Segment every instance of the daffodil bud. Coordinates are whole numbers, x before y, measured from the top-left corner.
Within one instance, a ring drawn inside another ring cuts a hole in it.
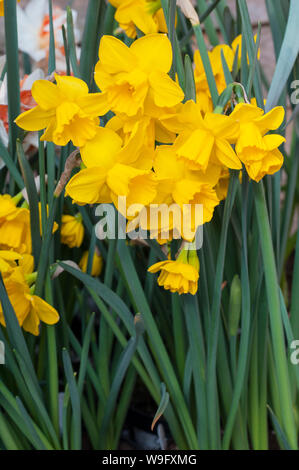
[[[195,25],[199,25],[200,21],[197,13],[190,0],[177,0],[177,5],[182,11],[182,12],[186,18],[188,18],[193,26]]]
[[[241,288],[241,284],[239,276],[235,275],[232,282],[230,292],[229,308],[228,317],[228,327],[230,336],[235,336],[237,333],[239,325],[241,310],[241,295],[242,297]]]

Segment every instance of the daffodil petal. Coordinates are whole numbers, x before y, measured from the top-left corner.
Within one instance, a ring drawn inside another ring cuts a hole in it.
[[[260,118],[264,113],[262,109],[254,105],[247,103],[240,103],[235,106],[235,107],[233,111],[230,115],[230,117],[237,121],[242,122],[248,122],[252,120]]]
[[[47,324],[51,325],[57,323],[59,320],[59,315],[56,309],[41,298],[33,294],[31,302],[32,306],[32,307],[38,316],[40,320]]]
[[[37,80],[33,83],[32,90],[32,95],[34,99],[43,110],[49,110],[58,106],[61,99],[60,92],[57,86],[53,83],[47,80]]]
[[[221,163],[229,168],[238,170],[242,168],[242,165],[238,157],[235,152],[231,146],[226,140],[218,139],[216,141],[216,156]]]
[[[104,68],[112,74],[120,72],[125,71],[129,72],[136,67],[136,59],[134,55],[126,45],[122,41],[112,36],[106,35],[101,38],[99,49],[99,56],[100,62]]]
[[[103,93],[91,93],[87,95],[79,98],[77,101],[78,106],[89,116],[102,116],[106,114],[109,110],[109,104],[107,100],[107,95]]]
[[[40,321],[38,316],[35,310],[32,311],[28,314],[23,322],[22,326],[24,330],[36,336],[40,335],[39,334],[39,329]]]
[[[70,76],[62,76],[55,73],[55,79],[57,83],[57,86],[63,97],[69,100],[74,101],[83,96],[88,94],[89,90],[87,84],[82,80],[76,77]]]
[[[149,79],[150,83],[154,101],[157,106],[162,107],[169,107],[174,106],[179,103],[184,99],[184,94],[182,90],[179,85],[170,78],[165,72],[158,71],[154,71],[150,74]]]
[[[136,41],[131,45],[130,49],[138,58],[138,62],[140,67],[144,70],[148,72],[154,71],[158,71],[168,73],[171,67],[172,61],[172,49],[171,44],[168,38],[165,34],[147,34]]]
[[[82,169],[80,172],[73,176],[69,182],[66,187],[66,194],[70,196],[72,199],[80,204],[109,203],[111,202],[111,199],[105,183],[106,179],[106,173],[100,168],[93,168]]]
[[[129,24],[132,22],[145,34],[153,33],[157,32],[158,26],[154,20],[152,15],[147,11],[146,6],[146,2],[136,2],[136,0],[127,0],[120,5],[115,15],[115,19],[121,24]]]
[[[256,125],[258,126],[262,134],[264,134],[270,130],[274,130],[278,129],[281,124],[282,124],[285,114],[284,108],[281,106],[277,106],[260,118],[255,120]]]
[[[17,117],[15,121],[18,126],[27,131],[37,131],[45,128],[49,125],[51,120],[55,115],[55,110],[47,111],[43,109],[39,106],[37,106],[30,110],[26,111]]]
[[[114,164],[115,160],[116,154],[120,151],[122,143],[122,139],[112,130],[108,128],[99,127],[96,136],[90,140],[80,149],[83,162],[88,168],[93,167],[101,167],[110,168]]]

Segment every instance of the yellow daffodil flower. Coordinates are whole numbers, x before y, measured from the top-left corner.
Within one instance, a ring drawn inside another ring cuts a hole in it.
[[[10,301],[15,312],[20,325],[24,330],[29,332],[34,335],[39,335],[39,329],[40,321],[50,325],[57,323],[59,319],[59,315],[55,308],[54,308],[38,296],[34,295],[30,286],[30,280],[32,276],[33,264],[33,258],[29,255],[23,255],[22,257],[12,252],[9,262],[14,262],[14,267],[7,273],[4,272],[3,281]],[[5,326],[5,320],[1,304],[0,307],[0,323]],[[2,252],[3,259],[8,260],[8,254]],[[18,266],[14,261],[18,259]]]
[[[176,116],[164,119],[163,123],[168,129],[179,134],[174,144],[174,149],[178,157],[186,161],[191,169],[206,171],[210,164],[218,165],[233,169],[242,169],[242,164],[230,144],[235,143],[239,134],[239,125],[229,116],[218,114],[208,113],[202,118],[200,105],[191,100],[182,105],[180,112]]]
[[[178,257],[175,261],[171,260],[162,261],[155,264],[148,269],[149,272],[154,273],[161,271],[161,272],[158,278],[158,282],[159,286],[163,286],[165,290],[170,290],[172,293],[177,292],[180,294],[189,294],[195,295],[198,289],[199,269],[199,263],[196,252],[185,250],[183,249]]]
[[[120,134],[124,142],[127,142],[130,138],[136,127],[142,127],[145,133],[144,138],[144,142],[145,146],[151,149],[155,149],[155,143],[158,142],[164,144],[173,143],[176,137],[175,133],[168,130],[163,124],[163,120],[167,116],[171,116],[178,110],[178,106],[171,108],[162,108],[152,107],[149,114],[145,114],[139,113],[135,116],[129,117],[122,113],[112,117],[105,126]]]
[[[235,55],[238,47],[238,64],[239,68],[241,66],[242,48],[242,35],[238,35],[233,41],[231,45]],[[260,60],[260,47],[258,50],[257,59]],[[255,35],[254,38],[255,43],[256,43],[257,37],[257,35]],[[249,58],[247,53],[247,62],[249,65]]]
[[[286,140],[283,136],[276,134],[270,134],[266,135],[269,130],[274,131],[282,124],[284,117],[284,111],[283,107],[275,107],[269,112],[265,114],[262,109],[252,104],[241,103],[236,106],[230,117],[240,124],[240,132],[239,137],[236,143],[236,151],[238,156],[245,166],[249,176],[254,180],[258,182],[267,174],[272,174],[279,170],[283,163],[283,156],[277,148]]]
[[[4,275],[11,272],[15,266],[16,266],[15,261],[20,259],[23,257],[20,254],[12,251],[4,250],[0,250],[0,271],[3,276],[4,273]]]
[[[138,219],[140,227],[144,230],[150,230],[152,238],[163,238],[170,233],[170,236],[176,238],[181,235],[185,240],[192,241],[198,225],[208,222],[212,219],[214,208],[218,205],[220,201],[214,188],[218,182],[221,172],[221,167],[211,165],[211,169],[208,169],[206,173],[198,171],[191,171],[183,160],[177,159],[173,146],[157,146],[155,157],[154,168],[157,179],[157,197],[153,200],[150,210],[152,217],[149,217],[149,208],[147,207],[141,210]],[[196,211],[198,203],[203,207],[202,220],[197,220],[200,215]],[[165,204],[173,209],[169,212],[161,210]],[[187,220],[183,217],[187,218],[188,227],[185,226]],[[128,231],[130,231],[130,224],[128,224]],[[157,217],[153,216],[156,210]],[[187,204],[189,212],[187,213]]]
[[[96,251],[95,252],[93,258],[91,275],[95,277],[99,276],[101,273],[103,265],[103,260],[101,255]],[[87,270],[88,259],[89,253],[88,251],[84,251],[84,252],[79,263],[79,266],[83,272],[86,272]]]
[[[213,112],[213,105],[209,88],[208,83],[203,64],[199,51],[197,49],[194,54],[194,65],[195,63],[194,75],[196,90],[196,95],[197,101],[203,113],[209,112]],[[226,87],[226,83],[222,64],[221,53],[223,52],[226,62],[230,71],[232,70],[234,59],[234,54],[231,48],[227,45],[218,45],[208,52],[213,73],[218,91],[220,95]]]
[[[84,226],[82,222],[82,217],[80,213],[79,213],[74,216],[63,214],[61,224],[61,242],[69,246],[70,248],[79,247],[81,246],[84,236]]]
[[[28,253],[30,254],[32,250],[30,216],[30,210],[26,207],[17,207],[17,203],[24,197],[20,193],[14,197],[12,197],[8,194],[0,195],[0,249],[7,250],[13,250],[21,254]],[[40,223],[40,232],[42,235],[41,218],[41,207],[39,203]],[[53,228],[53,233],[57,230],[58,226],[55,221]]]
[[[137,34],[136,27],[145,34],[161,32],[167,33],[167,28],[160,0],[109,0],[110,3],[116,8],[115,19],[126,33],[128,37],[135,38]]]
[[[86,167],[73,176],[66,187],[66,193],[74,200],[80,204],[107,203],[113,202],[117,208],[118,200],[118,196],[126,196],[128,205],[139,203],[142,204],[149,204],[154,198],[156,194],[156,187],[155,174],[151,171],[152,163],[152,159],[145,159],[146,163],[140,162],[140,151],[143,145],[143,141],[136,133],[126,145],[122,148],[122,140],[113,130],[106,128],[99,128],[96,137],[81,148],[81,154],[83,162]]]
[[[7,194],[3,195],[0,195],[0,248],[4,250],[13,250],[20,253],[31,253],[31,241],[30,218],[30,213],[27,208],[17,207],[16,204],[20,199],[18,196],[16,199]]]
[[[172,63],[172,52],[171,43],[165,34],[150,34],[137,40],[129,47],[119,40],[111,36],[104,36],[101,40],[99,50],[99,61],[95,68],[95,81],[106,97],[110,109],[115,113],[123,113],[129,116],[133,116],[140,112],[145,113],[153,107],[173,107],[184,99],[184,95],[179,85],[169,77],[168,73]]]
[[[38,80],[34,82],[32,89],[32,95],[38,105],[34,108],[21,114],[15,121],[18,126],[28,131],[35,131],[47,128],[40,140],[53,142],[58,145],[63,146],[72,141],[75,146],[81,146],[96,135],[99,122],[98,116],[105,114],[108,110],[106,99],[99,93],[89,93],[87,84],[83,81],[77,78],[69,76],[60,76],[55,74],[56,84],[46,80]]]
[[[215,186],[216,194],[220,201],[226,198],[228,190],[229,184],[230,174],[229,170],[225,167],[222,167],[219,179],[217,185]]]

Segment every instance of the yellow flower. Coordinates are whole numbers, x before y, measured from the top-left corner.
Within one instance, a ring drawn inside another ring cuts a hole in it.
[[[213,112],[213,105],[210,92],[206,75],[199,51],[197,49],[194,54],[194,65],[195,63],[194,75],[196,90],[196,95],[197,101],[203,113],[209,112]],[[218,45],[208,52],[213,73],[218,91],[220,95],[226,87],[226,82],[222,64],[221,53],[222,51],[230,71],[232,70],[234,58],[234,54],[231,48],[227,45]]]
[[[13,250],[20,253],[31,253],[31,242],[30,219],[30,211],[26,208],[22,208],[15,206],[19,198],[15,199],[6,193],[5,195],[0,195],[0,248],[4,250]]]
[[[168,129],[179,134],[174,144],[174,148],[178,157],[186,161],[191,169],[206,171],[210,164],[218,165],[233,169],[241,169],[242,166],[240,161],[230,144],[235,143],[238,137],[239,131],[239,125],[229,116],[218,114],[208,113],[202,118],[200,105],[191,100],[182,105],[180,112],[175,116],[171,118],[167,118],[162,122]]]
[[[163,120],[167,116],[173,115],[177,110],[177,106],[170,108],[159,108],[154,106],[147,110],[150,114],[141,113],[141,112],[134,116],[129,117],[122,113],[114,116],[107,122],[106,126],[119,134],[125,143],[129,140],[136,128],[143,129],[144,135],[144,145],[151,149],[155,149],[155,143],[157,142],[165,144],[173,143],[176,137],[175,133],[168,130],[163,124]]]
[[[145,34],[161,32],[167,33],[167,28],[160,0],[109,0],[110,3],[117,9],[115,15],[116,20],[129,37],[135,38],[137,34],[136,27]]]
[[[91,275],[96,277],[100,275],[102,270],[103,265],[103,261],[102,256],[95,251],[94,254],[92,264],[92,268]],[[84,272],[88,271],[87,270],[89,252],[85,250],[79,263],[80,269]]]
[[[225,167],[223,167],[221,171],[220,177],[217,184],[215,188],[217,196],[218,197],[220,201],[226,198],[228,190],[229,184],[230,174],[229,170]]]
[[[195,296],[198,288],[199,270],[199,263],[196,252],[183,249],[178,257],[176,261],[170,260],[162,261],[155,264],[148,269],[149,272],[154,273],[161,271],[161,272],[158,278],[158,282],[159,286],[163,286],[165,290],[169,290],[172,292],[177,292],[180,294],[186,294],[190,293]]]
[[[11,256],[18,260],[19,265],[15,264],[12,270],[8,275],[4,275],[3,281],[10,301],[14,310],[20,325],[25,330],[35,335],[39,335],[39,329],[40,321],[51,325],[57,323],[59,319],[59,315],[55,308],[54,308],[38,296],[34,295],[32,292],[27,281],[31,276],[33,265],[33,258],[29,255],[25,255],[19,260],[15,253]],[[5,321],[2,306],[0,306],[0,323],[5,326]],[[8,259],[7,258],[7,254],[3,255]]]
[[[106,128],[99,128],[96,137],[81,148],[81,154],[83,162],[86,167],[73,176],[66,187],[66,193],[79,204],[108,203],[113,202],[117,208],[118,200],[118,196],[126,196],[128,205],[137,203],[144,204],[149,204],[154,198],[156,194],[156,189],[155,174],[151,171],[152,163],[152,159],[145,159],[147,165],[138,167],[140,155],[140,150],[143,146],[143,141],[136,133],[128,143],[122,148],[122,139],[114,132],[110,129]]]
[[[41,204],[39,201],[38,205],[39,213],[40,230],[40,234],[42,237],[42,217]],[[58,228],[58,225],[56,221],[54,221],[52,232],[53,235],[57,230]],[[46,213],[48,218],[49,212],[49,208],[47,204],[46,209]],[[30,210],[29,212],[29,217],[30,215]]]
[[[218,165],[210,165],[209,169],[204,173],[200,171],[191,171],[183,160],[177,158],[175,154],[173,146],[162,145],[157,147],[155,155],[154,169],[157,179],[157,194],[150,207],[146,207],[140,211],[138,218],[138,223],[143,230],[150,230],[151,237],[160,239],[169,238],[168,233],[171,232],[171,236],[175,238],[182,237],[186,240],[192,241],[195,233],[198,226],[210,221],[213,216],[214,208],[218,205],[220,201],[214,188],[218,182],[221,174],[221,167]],[[198,211],[200,205],[202,205],[202,213]],[[132,226],[128,223],[128,232]],[[168,207],[168,211],[164,210],[166,204]]]
[[[30,217],[30,210],[26,207],[17,207],[17,204],[23,196],[21,193],[12,198],[9,194],[0,195],[0,249],[7,250],[13,250],[19,253],[31,253],[32,249]],[[53,228],[53,233],[57,230],[58,226],[55,221]],[[41,207],[39,203],[40,221],[40,233],[41,231]]]
[[[234,39],[231,45],[235,55],[238,47],[238,62],[239,68],[241,64],[242,50],[242,35],[240,34]],[[259,61],[260,57],[260,47],[258,50],[257,58]],[[257,37],[257,35],[255,35],[254,38],[255,43],[256,43]],[[247,62],[249,65],[249,58],[247,53]]]
[[[95,81],[107,98],[110,109],[116,113],[123,113],[129,116],[135,116],[139,111],[144,112],[153,107],[171,107],[182,101],[184,95],[179,85],[170,78],[168,74],[172,63],[172,51],[171,44],[165,34],[150,34],[137,40],[129,47],[119,40],[111,36],[104,36],[101,40],[99,50],[99,60],[95,69]]]
[[[4,275],[11,272],[15,266],[16,266],[15,261],[21,259],[22,257],[20,254],[12,251],[4,250],[0,250],[0,271],[3,276],[4,273]]]
[[[79,212],[76,216],[68,215],[62,215],[61,236],[61,241],[65,244],[72,248],[81,246],[84,236],[84,226],[82,222],[82,217]]]
[[[60,146],[65,146],[71,139],[75,146],[83,146],[87,141],[95,136],[99,122],[98,116],[105,114],[108,110],[105,97],[99,93],[89,93],[87,84],[83,81],[77,78],[69,76],[60,76],[55,74],[56,84],[46,80],[38,80],[34,82],[32,89],[32,96],[39,105],[34,108],[21,114],[15,121],[18,126],[28,131],[35,131],[47,128],[41,139],[42,141],[51,141]]]
[[[236,143],[236,151],[238,156],[245,166],[249,176],[254,180],[258,182],[267,174],[272,174],[280,169],[283,163],[283,156],[278,148],[286,139],[278,134],[272,134],[264,135],[270,130],[276,130],[281,124],[284,118],[284,111],[283,107],[275,107],[269,112],[265,114],[263,110],[252,104],[245,104],[243,103],[236,106],[230,117],[240,124],[240,132],[239,137]]]

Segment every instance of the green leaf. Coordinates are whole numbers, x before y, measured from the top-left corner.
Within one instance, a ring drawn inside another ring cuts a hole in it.
[[[12,434],[8,423],[4,418],[4,416],[0,410],[0,419],[1,437],[1,441],[2,441],[4,445],[6,450],[18,450],[18,447]]]
[[[38,393],[41,394],[39,386],[33,366],[29,352],[16,315],[10,301],[4,286],[1,274],[0,272],[0,299],[5,320],[6,324],[6,327],[9,339],[14,348],[17,350],[22,357],[25,365],[26,365],[26,370],[29,373],[34,384],[34,386]]]
[[[115,410],[117,402],[117,398],[120,392],[121,387],[126,373],[134,355],[137,347],[139,338],[143,331],[142,320],[140,316],[135,316],[135,336],[129,340],[127,345],[120,358],[119,362],[112,384],[109,394],[100,430],[100,448],[106,448],[105,443],[108,432],[109,425],[113,417]]]
[[[236,194],[238,181],[238,172],[233,171],[231,175],[228,191],[228,195],[225,202],[220,241],[218,252],[214,285],[213,300],[211,311],[211,324],[208,341],[207,378],[207,390],[208,416],[210,428],[210,445],[212,449],[219,448],[220,440],[220,426],[216,403],[217,399],[216,374],[217,347],[218,345],[220,317],[220,310],[222,290],[221,285],[223,280],[223,276],[227,238],[229,222]]]
[[[93,313],[88,323],[86,328],[83,342],[82,351],[80,355],[80,366],[78,380],[78,387],[79,393],[81,396],[83,389],[84,381],[85,379],[88,359],[88,355],[91,338],[92,331],[94,323],[95,314]]]
[[[267,406],[270,414],[271,420],[272,422],[278,438],[280,440],[283,445],[285,450],[292,450],[292,446],[290,445],[286,436],[276,416],[272,410],[269,405]]]
[[[299,13],[299,4],[297,0],[291,0],[290,5],[289,16],[283,42],[280,51],[276,67],[268,95],[266,105],[266,110],[269,111],[277,104],[282,93],[295,62],[298,56],[299,50],[299,37],[298,33]]]
[[[242,28],[244,36],[244,40],[248,54],[249,59],[250,67],[255,67],[256,58],[254,37],[253,35],[250,17],[249,16],[248,8],[247,4],[245,0],[239,0],[238,4],[240,9],[242,21]],[[262,93],[261,81],[260,76],[259,69],[260,68],[256,67],[256,71],[253,77],[253,84],[258,106],[264,109],[264,103]],[[242,39],[242,58],[243,60],[242,65],[242,69],[245,61],[247,62],[247,57],[245,48],[243,48],[243,36]],[[247,76],[243,83],[248,83]]]
[[[131,297],[136,304],[138,311],[142,313],[146,329],[151,339],[151,348],[157,358],[163,378],[169,391],[171,398],[177,407],[177,412],[184,427],[187,439],[191,448],[198,448],[198,443],[192,421],[186,405],[178,379],[175,373],[169,356],[152,313],[150,309],[130,254],[129,248],[126,244],[126,240],[118,240],[118,254],[124,278],[127,282]]]
[[[91,84],[93,72],[94,61],[97,55],[97,38],[100,33],[99,28],[99,16],[101,5],[103,0],[89,0],[84,29],[82,41],[81,53],[80,60],[80,77],[90,86]]]
[[[256,217],[258,224],[265,277],[266,288],[268,301],[272,340],[274,345],[273,350],[274,357],[282,409],[283,417],[284,430],[293,448],[296,449],[297,445],[296,429],[292,405],[290,385],[287,361],[285,347],[285,341],[282,322],[278,280],[270,226],[263,184],[262,183],[253,183],[255,201]]]
[[[40,255],[41,245],[40,227],[39,208],[39,201],[33,173],[24,152],[21,142],[18,139],[17,144],[17,152],[20,165],[25,183],[26,188],[28,196],[30,211],[30,222],[31,232],[32,248],[36,266]]]
[[[98,280],[64,263],[58,263],[68,272],[80,280],[90,292],[101,312],[105,315],[105,319],[109,324],[122,346],[125,346],[126,341],[123,335],[111,314],[103,304],[102,300],[96,297],[98,294],[119,316],[124,323],[129,333],[132,335],[134,334],[134,328],[133,317],[128,307],[121,298],[110,289]],[[150,353],[142,337],[140,339],[137,349],[146,369],[147,374],[137,358],[133,358],[132,361],[137,371],[147,387],[156,402],[159,400],[159,390],[161,381],[157,369],[154,364]],[[166,412],[168,422],[177,442],[180,443],[182,448],[186,448],[185,438],[182,431],[182,428],[175,415],[172,407],[170,404]],[[80,346],[70,329],[69,333],[75,349],[77,348],[77,353],[80,354]],[[87,370],[91,377],[96,388],[96,383],[97,379],[94,375],[94,371],[88,362]],[[100,393],[104,392],[99,390]]]
[[[218,98],[218,92],[215,79],[208,54],[207,47],[205,43],[203,35],[200,24],[193,26],[193,29],[196,37],[197,43],[202,61],[207,79],[209,88],[211,95],[214,107],[216,106]]]
[[[188,54],[186,54],[185,59],[185,99],[188,100],[192,100],[196,103],[196,91],[195,86],[193,69],[191,60]]]
[[[20,87],[19,66],[18,43],[17,25],[16,2],[6,0],[4,4],[5,39],[7,47],[6,61],[7,69],[7,81],[8,103],[9,140],[10,152],[13,156],[15,161],[16,141],[19,135],[19,129],[14,122],[16,118],[20,113]]]
[[[72,417],[71,444],[71,450],[80,450],[82,446],[81,441],[82,437],[81,424],[81,413],[80,396],[77,384],[75,380],[72,366],[68,351],[63,347],[62,356],[64,369],[69,389],[71,403],[72,405]]]
[[[11,156],[3,144],[0,139],[0,156],[9,170],[10,174],[21,191],[24,187],[24,182],[20,173],[16,165]]]
[[[42,428],[46,432],[49,439],[53,444],[58,451],[60,449],[60,445],[58,437],[55,432],[54,426],[50,419],[42,396],[37,392],[39,391],[35,386],[35,384],[31,376],[28,372],[26,368],[24,359],[16,349],[15,351],[16,357],[25,382],[27,387],[30,392],[35,403],[38,414],[40,424]]]
[[[71,8],[67,5],[67,36],[68,50],[71,64],[73,72],[75,77],[79,77],[79,70],[76,52],[76,45],[75,41],[74,28],[72,12]]]
[[[166,392],[166,387],[164,383],[161,383],[161,400],[159,406],[152,422],[151,428],[152,432],[157,422],[164,413],[168,405],[169,401],[169,395],[167,391]]]
[[[49,14],[49,29],[50,33],[49,38],[49,51],[48,68],[48,72],[49,76],[52,72],[54,72],[56,67],[55,48],[55,38],[54,34],[53,15],[53,11],[52,0],[48,0]]]
[[[19,397],[16,397],[16,401],[21,414],[22,415],[27,428],[27,432],[29,435],[32,442],[33,440],[36,449],[39,450],[46,450],[47,448],[43,443],[39,437],[36,431],[32,420]],[[28,439],[28,434],[27,437]],[[48,449],[49,451],[49,446]]]

